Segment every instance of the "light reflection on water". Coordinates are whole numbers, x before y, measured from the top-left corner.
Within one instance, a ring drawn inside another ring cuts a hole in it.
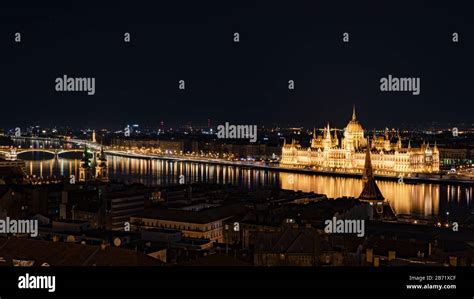
[[[212,183],[242,185],[250,188],[269,185],[292,190],[312,191],[333,198],[345,196],[358,196],[362,189],[361,179],[303,174],[295,174],[266,170],[253,170],[242,167],[186,162],[129,158],[113,156],[108,156],[109,177],[115,179],[127,182],[137,182],[149,185],[156,185],[177,184],[181,174],[185,176],[186,182],[208,182]],[[389,181],[377,181],[384,196],[398,214],[409,214],[426,216],[445,215],[449,210],[451,219],[467,216],[474,207],[472,200],[474,187],[431,184],[401,184]],[[78,176],[80,161],[80,154],[73,154],[61,156],[57,159],[47,154],[30,153],[20,155],[20,158],[27,160],[27,170],[29,174],[44,177],[54,175],[68,176],[72,174]],[[42,142],[35,142],[28,144],[21,143],[16,145],[40,147],[59,147],[58,143]]]
[[[149,185],[162,185],[178,183],[180,175],[184,175],[186,182],[208,182],[212,183],[242,185],[250,188],[269,185],[278,186],[284,189],[299,190],[324,194],[331,198],[346,196],[358,196],[363,188],[361,179],[302,174],[295,174],[265,170],[257,170],[239,167],[176,161],[128,158],[113,156],[108,156],[109,178],[127,182],[137,182]],[[411,214],[429,216],[444,214],[450,210],[452,217],[468,214],[473,207],[472,201],[473,187],[430,184],[401,184],[389,181],[377,181],[383,194],[398,214]],[[27,160],[27,172],[31,175],[47,177],[53,175],[69,176],[71,174],[78,175],[80,159],[71,159],[59,158],[44,160]]]

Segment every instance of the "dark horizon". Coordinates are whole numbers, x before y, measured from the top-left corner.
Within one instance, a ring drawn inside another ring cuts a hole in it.
[[[284,2],[269,1],[224,3],[213,1],[196,3],[189,1],[161,4],[132,4],[120,0],[112,6],[85,1],[79,6],[55,1],[50,4],[36,3],[25,8],[13,3],[0,4],[0,42],[2,49],[0,75],[4,114],[0,122],[0,127],[28,126],[119,127],[134,123],[157,125],[163,120],[166,124],[205,123],[209,117],[214,125],[228,121],[240,124],[288,125],[311,127],[329,122],[334,127],[344,127],[350,119],[353,103],[357,108],[357,116],[364,128],[397,127],[403,124],[454,123],[473,123],[474,101],[469,97],[473,76],[474,25],[469,20],[470,5],[440,5],[427,1],[391,4],[366,1],[355,3],[319,4],[312,1]],[[96,93],[92,97],[82,93],[55,92],[55,79],[64,75],[96,78]],[[421,94],[416,96],[406,92],[381,93],[379,79],[390,75],[402,77],[420,77]],[[131,32],[131,44],[123,43],[123,32]],[[18,44],[13,41],[15,31],[22,33],[22,42]],[[342,43],[343,32],[350,33],[350,43]],[[240,43],[233,43],[233,32],[240,32]],[[459,43],[452,43],[452,32],[459,32]],[[178,90],[178,80],[185,80],[186,90]],[[288,80],[295,80],[295,90],[288,90]]]

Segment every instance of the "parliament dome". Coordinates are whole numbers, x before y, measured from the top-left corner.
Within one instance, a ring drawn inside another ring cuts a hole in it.
[[[362,127],[362,126],[356,118],[355,108],[354,106],[353,111],[352,118],[346,127],[346,131],[349,133],[356,133],[363,132],[364,130]]]

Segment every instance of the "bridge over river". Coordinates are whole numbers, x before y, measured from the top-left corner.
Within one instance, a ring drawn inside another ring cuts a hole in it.
[[[267,165],[256,161],[235,161],[203,155],[179,155],[154,148],[143,148],[113,147],[103,147],[107,156],[108,172],[111,180],[142,183],[148,185],[158,185],[177,184],[181,175],[185,176],[187,182],[206,182],[216,184],[233,184],[252,188],[256,186],[275,186],[284,189],[325,194],[331,198],[346,196],[358,197],[363,187],[360,174],[356,173],[349,175],[329,171],[325,173],[309,169],[287,169],[274,164]],[[436,179],[423,178],[414,178],[411,182],[407,180],[403,183],[399,183],[397,177],[387,178],[376,176],[378,185],[384,195],[398,214],[419,215],[425,217],[445,217],[448,211],[452,219],[469,216],[474,207],[474,184],[466,184],[439,178]],[[82,152],[85,144],[91,152],[97,152],[101,146],[90,141],[77,139],[60,139],[14,138],[14,145],[19,154],[19,161],[25,155],[25,166],[27,175],[41,177],[79,175],[80,159],[67,157],[66,153],[73,151]],[[43,159],[37,155],[28,160],[26,152],[51,152],[56,155],[54,159]],[[2,152],[9,152],[12,148],[6,148]]]
[[[336,169],[313,169],[282,167],[276,163],[270,164],[262,162],[252,161],[239,161],[203,155],[179,154],[164,152],[156,148],[135,148],[131,149],[123,147],[104,146],[103,149],[106,155],[130,158],[169,160],[181,162],[189,162],[201,164],[208,164],[228,166],[233,166],[243,168],[261,170],[269,170],[289,173],[343,177],[360,178],[362,174],[361,170],[354,170],[353,172],[339,171]],[[34,137],[12,137],[13,140],[34,141],[40,141],[61,144],[61,148],[31,148],[25,149],[19,148],[15,149],[18,155],[24,152],[45,152],[53,154],[56,158],[60,155],[67,152],[82,152],[85,145],[90,151],[94,155],[101,150],[102,145],[88,140],[67,138],[69,139]],[[444,184],[463,184],[474,185],[474,177],[451,175],[429,174],[409,174],[402,177],[404,183],[417,183],[422,182]],[[399,181],[401,177],[397,174],[377,174],[376,172],[375,176],[377,180]],[[77,148],[69,148],[62,146],[67,144],[75,146]],[[8,153],[4,150],[4,154],[8,157]]]
[[[100,144],[90,142],[86,140],[74,139],[68,139],[70,140],[55,138],[33,137],[12,137],[12,141],[38,141],[53,144],[48,146],[46,145],[33,146],[35,145],[23,146],[6,146],[0,147],[0,156],[6,160],[13,161],[19,159],[18,156],[27,153],[46,153],[54,156],[54,160],[60,156],[66,153],[80,153],[84,151],[84,145],[87,145],[88,151],[95,155],[100,149]]]

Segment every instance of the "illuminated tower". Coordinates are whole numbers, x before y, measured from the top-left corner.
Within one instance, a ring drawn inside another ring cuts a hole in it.
[[[384,143],[384,149],[385,151],[389,151],[391,150],[390,137],[388,128],[385,128],[385,132],[384,134],[385,138]]]
[[[90,167],[89,154],[87,150],[87,145],[85,145],[84,148],[83,156],[80,163],[79,176],[79,180],[80,182],[84,182],[90,180],[91,174],[90,170],[92,169]]]
[[[327,127],[324,132],[323,146],[325,150],[326,151],[330,149],[332,145],[332,141],[330,133],[330,126],[328,122]]]
[[[342,143],[342,147],[350,151],[356,151],[366,146],[366,140],[364,134],[364,130],[361,125],[357,119],[356,114],[355,105],[354,105],[351,119],[347,125],[344,132],[344,138]]]
[[[311,148],[316,148],[317,146],[317,137],[316,130],[317,129],[313,128],[313,131],[311,143]]]
[[[437,142],[435,141],[432,158],[433,160],[432,171],[439,171],[439,150],[437,146]]]
[[[95,143],[96,143],[96,134],[95,130],[93,130],[92,135],[92,142]]]
[[[399,151],[402,147],[401,137],[399,131],[397,131],[398,140],[397,141],[397,148]]]
[[[101,146],[100,154],[97,161],[95,168],[95,175],[96,179],[101,181],[103,182],[107,182],[108,180],[108,172],[107,161],[104,153],[103,146]]]

